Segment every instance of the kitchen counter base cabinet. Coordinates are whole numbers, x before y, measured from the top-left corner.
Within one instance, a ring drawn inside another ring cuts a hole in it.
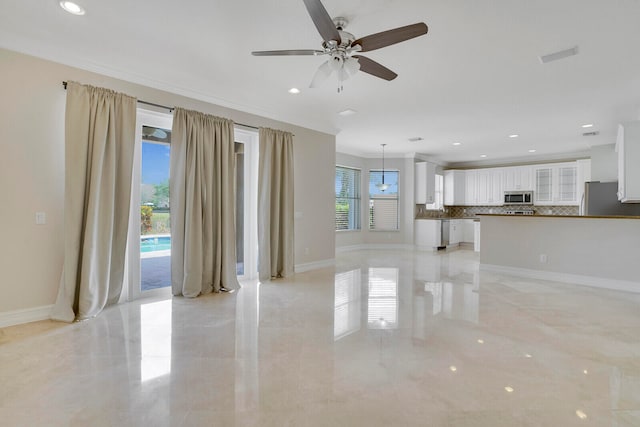
[[[640,293],[640,278],[638,274],[638,255],[640,251],[640,218],[636,217],[539,216],[481,215],[482,241],[482,249],[480,253],[480,269],[537,279],[567,282],[610,289]]]
[[[436,250],[445,246],[448,248],[454,248],[460,246],[460,244],[474,244],[475,240],[475,225],[480,223],[471,219],[451,219],[447,218],[443,220],[439,219],[421,219],[415,220],[414,233],[414,243],[417,248],[422,249]],[[442,241],[442,227],[447,227],[448,236],[445,236],[446,243]]]
[[[437,250],[441,241],[441,221],[437,219],[431,220],[426,219],[424,220],[416,220],[414,224],[414,243],[416,247],[420,249]]]

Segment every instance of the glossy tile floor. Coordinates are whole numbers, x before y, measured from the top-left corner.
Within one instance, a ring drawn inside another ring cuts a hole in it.
[[[340,254],[336,267],[298,274],[294,279],[262,284],[247,284],[235,294],[214,294],[190,300],[181,298],[145,300],[109,308],[96,319],[73,325],[41,322],[0,330],[0,424],[10,426],[256,426],[599,426],[640,426],[640,295],[479,272],[477,255],[467,249],[438,254],[406,251],[365,251]]]

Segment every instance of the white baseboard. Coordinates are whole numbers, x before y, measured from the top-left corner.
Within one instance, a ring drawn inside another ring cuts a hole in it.
[[[294,267],[294,272],[299,273],[309,271],[321,268],[330,267],[335,265],[335,259],[327,259],[329,260],[324,260],[307,263],[301,264],[296,264]]]
[[[480,264],[480,270],[511,275],[519,277],[544,280],[563,282],[605,289],[636,293],[640,293],[640,282],[637,282],[583,275],[536,270],[512,267],[488,264]]]
[[[414,249],[414,245],[410,244],[384,244],[370,243],[368,244],[363,244],[347,246],[336,247],[336,253],[342,253],[351,251],[364,250],[410,250]]]
[[[43,306],[5,312],[0,312],[0,328],[5,327],[49,319],[52,311],[53,305]]]
[[[358,244],[360,245],[356,245],[346,246],[336,247],[335,252],[337,253],[341,253],[353,251],[363,250],[367,248],[367,245],[363,244]]]

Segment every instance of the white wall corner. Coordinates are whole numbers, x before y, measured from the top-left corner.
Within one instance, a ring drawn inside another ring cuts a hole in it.
[[[43,306],[0,313],[0,328],[16,325],[49,319],[52,311],[53,305]]]

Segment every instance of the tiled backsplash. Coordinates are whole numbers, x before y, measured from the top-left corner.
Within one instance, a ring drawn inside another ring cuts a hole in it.
[[[445,208],[445,211],[435,211],[425,210],[423,205],[416,205],[415,218],[449,217],[454,218],[472,217],[478,214],[503,214],[510,210],[526,210],[533,209],[536,215],[556,215],[560,216],[575,215],[579,215],[579,208],[576,206],[533,206],[529,205],[491,206],[450,206]]]

